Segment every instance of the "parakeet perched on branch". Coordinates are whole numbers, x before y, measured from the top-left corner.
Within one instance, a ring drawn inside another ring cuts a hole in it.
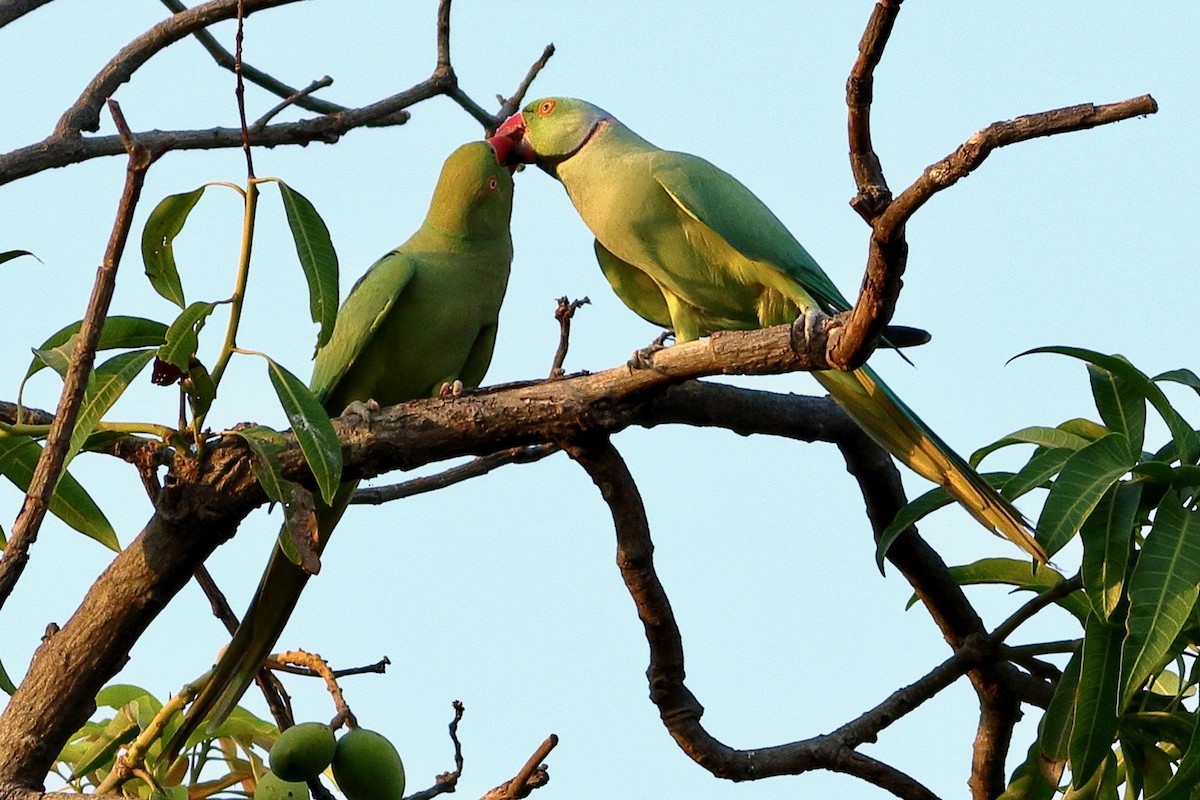
[[[405,243],[377,261],[354,286],[339,311],[331,340],[317,352],[310,388],[332,416],[341,413],[348,404],[373,400],[383,406],[438,394],[445,385],[479,386],[489,366],[496,339],[498,316],[507,285],[512,257],[510,229],[513,189],[511,170],[503,164],[510,145],[475,141],[456,149],[444,163],[424,223]],[[200,722],[212,713],[211,729],[229,714],[274,646],[310,575],[289,560],[277,546],[236,635],[217,663],[213,676],[189,709],[185,721],[168,746],[167,753],[177,753]],[[317,553],[325,547],[358,482],[344,482],[330,506],[316,499]]]
[[[697,156],[662,149],[646,141],[604,110],[579,99],[557,97],[535,100],[505,122],[492,140],[511,160],[538,164],[562,183],[581,218],[594,235],[596,259],[615,292],[630,309],[653,324],[672,329],[678,342],[687,342],[714,331],[757,328],[794,322],[798,316],[815,310],[830,314],[847,310],[851,305],[779,219],[741,182]],[[1047,558],[1021,514],[933,432],[886,385],[869,366],[850,372],[831,370],[812,373],[840,405],[869,435],[915,472],[947,489],[972,516],[993,532],[1008,538],[1040,562]]]

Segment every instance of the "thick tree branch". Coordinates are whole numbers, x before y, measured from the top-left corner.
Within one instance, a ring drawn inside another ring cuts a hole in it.
[[[97,274],[66,375],[56,414],[51,423],[45,446],[35,468],[25,499],[0,560],[0,608],[5,604],[28,561],[30,547],[36,539],[53,493],[63,469],[75,424],[95,358],[95,351],[114,291],[117,271],[131,227],[133,216],[147,172],[153,160],[151,152],[131,137],[118,105],[110,100],[110,108],[129,157],[126,172],[126,179],[107,247]]]
[[[5,0],[0,3],[0,28],[31,12],[47,4],[52,0]]]

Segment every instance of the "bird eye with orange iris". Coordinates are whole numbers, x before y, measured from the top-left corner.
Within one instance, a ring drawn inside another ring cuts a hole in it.
[[[538,108],[537,113],[542,116],[547,115],[553,111],[556,106],[555,100],[547,100],[542,102]]]

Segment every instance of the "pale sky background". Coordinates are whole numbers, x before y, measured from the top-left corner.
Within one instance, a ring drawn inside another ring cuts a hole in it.
[[[885,352],[872,362],[902,397],[964,455],[1014,429],[1094,414],[1083,366],[1052,355],[1005,361],[1028,347],[1062,343],[1124,354],[1149,374],[1196,363],[1195,251],[1200,7],[1192,2],[907,2],[877,74],[873,137],[896,192],[983,125],[1025,113],[1153,93],[1158,115],[1007,148],[921,210],[908,227],[910,262],[896,318],[934,333],[909,367]],[[355,507],[344,521],[279,645],[318,651],[339,668],[391,658],[388,674],[345,681],[346,696],[363,724],[389,735],[405,758],[411,793],[453,766],[445,727],[453,698],[465,702],[463,797],[475,797],[511,776],[549,732],[561,736],[541,798],[682,797],[718,800],[889,796],[858,780],[822,772],[739,785],[717,780],[682,755],[647,698],[645,639],[614,563],[609,515],[586,475],[561,455],[379,509]],[[830,731],[924,674],[950,654],[923,609],[903,610],[911,590],[894,572],[880,578],[856,487],[833,447],[665,426],[625,431],[615,439],[640,484],[655,535],[657,565],[685,637],[689,686],[705,706],[708,731],[734,748],[769,746]],[[548,41],[559,49],[528,97],[566,93],[598,103],[657,145],[700,154],[740,178],[777,213],[850,297],[860,283],[868,229],[846,203],[855,191],[846,158],[844,85],[871,2],[644,3],[456,2],[453,15],[453,59],[463,87],[482,104],[511,91]],[[417,105],[404,127],[353,132],[338,144],[256,151],[258,174],[280,176],[313,201],[328,224],[341,261],[343,292],[374,259],[405,239],[420,222],[442,159],[481,129],[449,99]],[[619,364],[658,333],[615,299],[593,261],[590,237],[560,187],[537,169],[517,175],[513,273],[488,384],[544,376],[555,348],[554,297],[592,297],[575,322],[568,370],[598,370]],[[12,400],[33,346],[82,313],[121,192],[123,157],[71,166],[0,188],[0,249],[31,249],[42,259],[7,263],[0,396]],[[434,65],[434,1],[397,3],[308,3],[256,14],[247,21],[246,60],[299,87],[327,73],[336,81],[322,96],[350,106],[368,103],[425,79]],[[0,31],[0,151],[41,140],[95,72],[122,46],[166,14],[158,3],[59,0]],[[18,680],[48,621],[64,623],[111,553],[49,519],[19,588],[0,615],[0,659]],[[267,352],[304,377],[315,334],[277,194],[268,187],[262,206],[241,345]],[[159,55],[116,94],[134,129],[236,125],[232,78],[191,41]],[[964,796],[978,707],[964,679],[865,748],[948,798]],[[227,637],[193,584],[153,624],[119,677],[164,697],[203,672]],[[231,191],[209,190],[176,245],[188,299],[222,299],[232,288],[241,207]],[[150,171],[135,230],[160,198],[211,181],[245,179],[240,151],[170,153]],[[258,511],[208,565],[239,611],[253,592],[279,522]],[[98,455],[74,463],[127,544],[150,514],[133,469]],[[283,427],[260,360],[238,360],[209,419],[214,428],[248,420]],[[920,528],[951,564],[1019,553],[956,510],[942,511]],[[174,309],[148,289],[135,244],[123,264],[112,312],[172,319]],[[173,420],[176,398],[145,378],[114,410],[113,419]],[[300,719],[327,719],[333,711],[317,682],[288,679]],[[1073,637],[1079,631],[1064,613],[1021,629],[1015,642]],[[993,626],[1023,598],[972,589]],[[60,384],[47,370],[29,388],[30,404],[52,409]],[[819,392],[808,376],[737,381],[778,391]],[[1040,713],[1021,723],[1009,766],[1022,760]],[[0,523],[9,528],[21,497],[0,486]],[[204,334],[209,364],[225,324],[215,317]],[[252,119],[277,101],[251,87]],[[1195,423],[1196,397],[1171,391]],[[1057,561],[1072,572],[1078,554],[1070,547]],[[910,495],[929,486],[906,473]],[[1035,518],[1040,495],[1020,503]],[[231,45],[232,23],[215,29]]]

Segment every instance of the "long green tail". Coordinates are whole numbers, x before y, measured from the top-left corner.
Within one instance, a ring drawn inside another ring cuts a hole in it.
[[[273,649],[296,605],[310,575],[288,559],[276,544],[266,569],[241,623],[214,668],[212,676],[189,707],[181,725],[168,743],[163,755],[172,760],[186,745],[188,739],[204,720],[211,716],[208,727],[210,733],[228,717]],[[318,534],[318,552],[323,551],[334,528],[341,517],[358,482],[350,481],[341,484],[330,505],[325,505],[318,497],[315,510]]]
[[[912,412],[868,366],[852,372],[824,371],[812,373],[839,404],[872,438],[915,472],[946,489],[972,516],[991,531],[1009,540],[1041,562],[1047,561],[1047,554],[1034,538],[1027,522],[1018,510],[1004,498]]]

